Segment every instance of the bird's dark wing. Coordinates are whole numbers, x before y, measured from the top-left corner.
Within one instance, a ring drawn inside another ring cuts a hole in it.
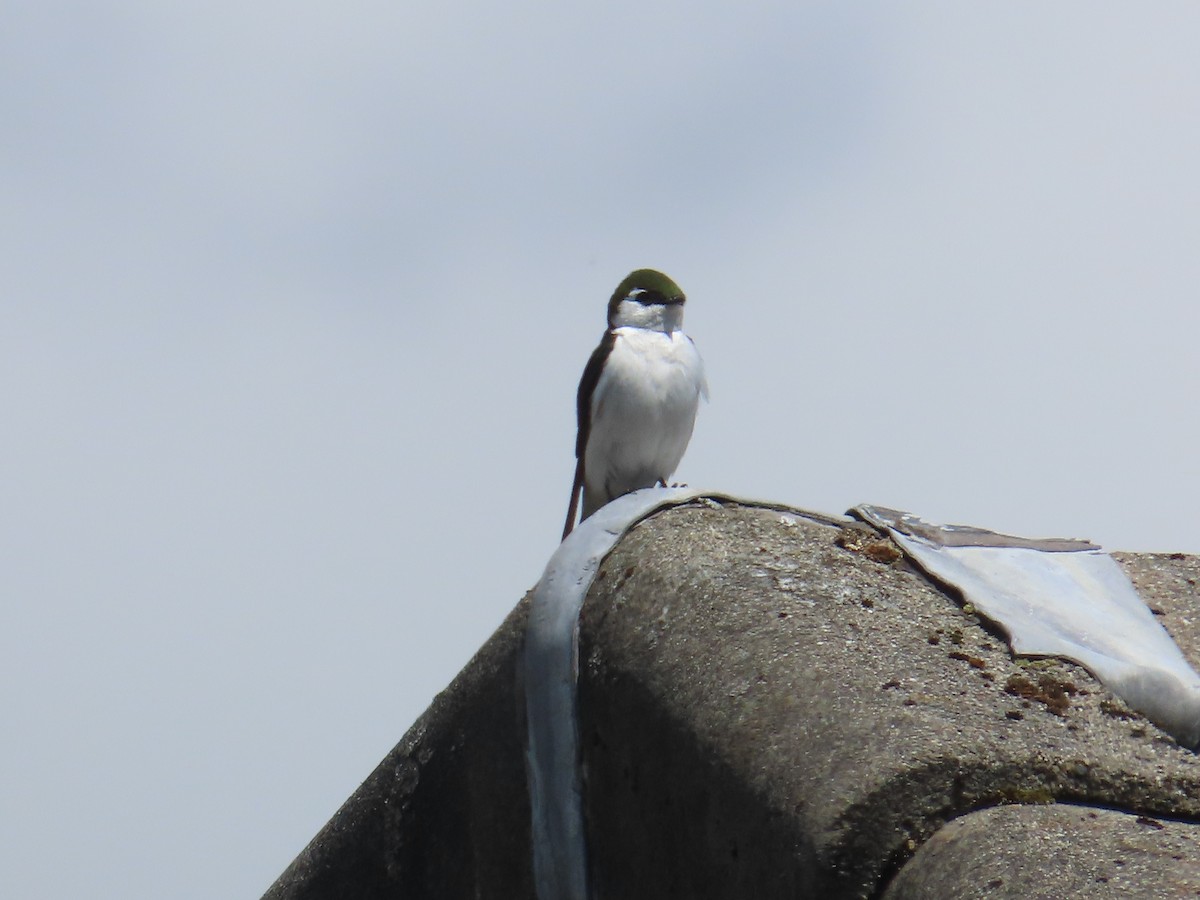
[[[591,401],[607,359],[615,345],[616,335],[614,331],[610,330],[605,333],[600,343],[590,356],[579,383],[577,395],[577,419],[578,427],[576,449],[576,458],[583,460],[591,425]]]
[[[569,535],[573,528],[584,481],[584,463],[587,443],[590,431],[592,398],[597,386],[606,361],[615,344],[616,337],[615,332],[608,330],[589,359],[580,381],[577,394],[577,432],[576,453],[577,461],[575,474],[563,536],[563,540]]]

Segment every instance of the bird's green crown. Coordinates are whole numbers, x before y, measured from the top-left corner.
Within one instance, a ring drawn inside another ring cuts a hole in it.
[[[683,303],[686,297],[677,284],[663,273],[653,269],[645,268],[633,271],[621,281],[610,299],[608,311],[611,324],[618,305],[632,293],[639,290],[658,302]]]

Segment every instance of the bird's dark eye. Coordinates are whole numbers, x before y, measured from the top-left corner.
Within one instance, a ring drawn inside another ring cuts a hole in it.
[[[636,289],[629,294],[627,299],[632,300],[646,306],[653,305],[660,305],[668,303],[667,298],[660,292],[654,290]]]

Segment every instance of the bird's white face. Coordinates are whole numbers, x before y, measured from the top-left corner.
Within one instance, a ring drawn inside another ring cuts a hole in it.
[[[640,302],[638,298],[646,292],[635,288],[628,297],[620,301],[613,320],[613,327],[634,327],[669,333],[682,330],[683,303],[670,304],[654,302],[648,303]]]

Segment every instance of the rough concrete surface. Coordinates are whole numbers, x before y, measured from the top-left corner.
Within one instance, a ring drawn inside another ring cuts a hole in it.
[[[919,845],[947,821],[976,808],[1012,802],[1082,801],[1168,817],[1200,817],[1200,766],[1195,755],[1119,705],[1084,669],[1059,661],[1014,662],[1003,640],[868,533],[843,532],[770,510],[692,507],[653,517],[631,531],[605,562],[582,613],[580,707],[592,879],[599,897],[855,897],[876,895]],[[1189,630],[1199,607],[1194,558],[1123,557],[1141,593],[1171,631]],[[1179,641],[1196,662],[1194,632]]]
[[[932,836],[901,871],[883,895],[883,900],[930,900],[1017,897],[1041,900],[1080,897],[1114,900],[1121,898],[1164,898],[1200,896],[1200,825],[1078,805],[1054,804],[1043,806],[1008,806],[985,809],[954,820]]]
[[[1200,821],[1200,761],[1117,702],[1084,669],[1061,661],[1014,661],[1001,636],[908,565],[889,542],[862,525],[840,529],[769,509],[700,503],[659,513],[634,528],[605,560],[582,611],[580,641],[580,736],[591,880],[594,898],[932,897],[928,887],[947,851],[981,862],[988,832],[1011,845],[994,849],[1002,881],[987,896],[1018,896],[1014,871],[1048,862],[1015,838],[1060,829],[1059,869],[1114,878],[1098,861],[1135,823],[1140,856],[1125,850],[1126,877],[1151,886],[1161,865],[1197,865],[1191,821]],[[381,897],[533,897],[517,661],[525,613],[523,603],[274,885],[268,898]],[[1118,555],[1137,587],[1194,664],[1200,659],[1200,558],[1173,555]],[[960,849],[917,851],[945,827],[938,839]],[[1070,803],[1126,810],[1134,815],[1083,809]],[[1138,824],[1138,815],[1165,825]]]

